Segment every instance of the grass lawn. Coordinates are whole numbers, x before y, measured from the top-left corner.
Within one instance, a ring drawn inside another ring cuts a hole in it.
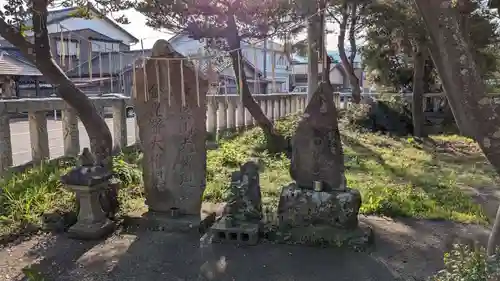
[[[422,143],[412,138],[392,138],[384,135],[341,129],[345,152],[348,186],[361,190],[363,198],[362,213],[390,216],[407,216],[420,218],[441,219],[475,223],[487,223],[487,219],[479,205],[475,204],[462,189],[470,187],[493,186],[496,174],[485,159],[475,143],[468,139],[456,136],[434,136]],[[59,178],[75,161],[67,161],[51,165],[45,164],[29,170],[22,174],[12,174],[4,176],[0,181],[0,236],[8,235],[27,227],[40,225],[41,214],[53,212],[66,212],[74,207],[74,199],[72,194],[64,189],[59,182]],[[264,169],[260,177],[264,203],[271,207],[276,206],[281,186],[291,181],[288,171],[290,161],[283,155],[271,156],[263,148],[265,141],[260,129],[253,129],[238,136],[220,141],[220,149],[207,152],[207,188],[204,196],[207,201],[224,201],[229,183],[229,175],[248,159],[257,158],[263,165]],[[129,152],[114,158],[114,170],[124,187],[120,190],[121,212],[125,213],[144,208],[139,165],[142,154],[135,152]],[[297,123],[297,118],[291,118],[278,123],[277,128],[286,135],[291,135]]]

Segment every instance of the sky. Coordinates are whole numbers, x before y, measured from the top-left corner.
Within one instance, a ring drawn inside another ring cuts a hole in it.
[[[123,12],[128,18],[131,23],[129,24],[120,24],[123,28],[139,39],[142,39],[144,48],[148,49],[153,47],[154,43],[159,39],[167,39],[171,38],[174,34],[170,32],[161,30],[163,31],[156,30],[150,27],[146,26],[146,17],[140,13],[134,10],[130,10]],[[131,49],[141,49],[141,43],[132,46]],[[3,1],[5,0],[0,0],[0,2]]]

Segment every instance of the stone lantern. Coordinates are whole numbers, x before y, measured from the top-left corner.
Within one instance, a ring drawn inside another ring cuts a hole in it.
[[[82,239],[98,239],[109,234],[114,231],[115,223],[109,219],[107,213],[113,205],[108,195],[111,188],[109,184],[112,174],[106,167],[95,164],[94,157],[89,150],[85,148],[80,158],[81,162],[81,166],[74,168],[60,179],[68,189],[75,193],[79,208],[77,222],[68,231],[72,237]]]

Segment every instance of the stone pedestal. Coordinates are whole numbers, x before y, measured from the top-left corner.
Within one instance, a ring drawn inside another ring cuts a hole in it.
[[[358,190],[348,188],[344,191],[318,191],[300,188],[294,183],[282,188],[278,209],[278,218],[281,225],[298,226],[305,226],[318,224],[350,229],[355,228],[358,223],[358,211],[361,205],[361,196]]]
[[[72,185],[67,185],[66,187],[75,193],[79,204],[79,210],[77,223],[71,227],[68,231],[71,237],[82,239],[99,239],[113,232],[115,227],[115,223],[107,218],[106,213],[102,210],[100,199],[104,191],[109,187],[107,182],[103,182],[99,184],[90,186]]]
[[[371,240],[372,232],[370,228],[364,225],[360,226],[358,222],[358,212],[361,205],[361,196],[358,190],[348,188],[344,191],[320,191],[307,189],[298,187],[294,182],[282,189],[278,209],[278,219],[280,228],[288,235],[289,239],[307,244],[327,243],[337,245],[342,245],[346,244],[357,247],[368,244]]]
[[[145,220],[146,226],[150,229],[161,231],[172,232],[185,232],[198,231],[203,221],[200,220],[200,215],[193,215],[179,214],[177,209],[173,209],[169,212],[165,212],[149,211],[142,216]]]
[[[61,177],[61,181],[70,191],[74,192],[78,201],[78,215],[76,224],[71,227],[68,231],[71,237],[82,239],[98,239],[111,233],[114,229],[115,223],[107,218],[113,216],[118,206],[117,201],[116,194],[109,191],[113,188],[110,184],[112,174],[107,167],[96,164],[95,157],[86,147],[80,157],[81,166],[73,169]]]
[[[229,220],[229,218],[225,216],[218,221],[214,223],[210,230],[210,234],[212,235],[213,242],[220,243],[233,243],[245,245],[257,245],[259,238],[260,226],[258,223],[248,222],[239,222],[236,224]]]

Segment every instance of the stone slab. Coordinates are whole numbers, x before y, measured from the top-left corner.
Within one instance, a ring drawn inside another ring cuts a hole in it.
[[[321,83],[313,95],[305,110],[302,118],[299,122],[296,131],[291,140],[292,149],[291,153],[290,176],[296,181],[299,186],[309,189],[315,189],[314,182],[320,182],[323,190],[331,191],[334,190],[344,190],[346,186],[344,171],[343,153],[337,119],[338,119],[337,112],[333,102],[332,88],[326,83]]]
[[[77,222],[76,224],[69,228],[68,232],[68,236],[75,239],[90,240],[95,240],[103,238],[110,234],[114,231],[116,226],[115,222],[108,219],[104,221],[99,223],[89,224],[81,222]]]
[[[144,160],[143,170],[145,197],[149,210],[159,212],[168,212],[172,208],[178,208],[182,214],[191,215],[198,215],[201,205],[202,197],[206,184],[206,99],[205,94],[208,88],[208,83],[191,61],[186,59],[180,54],[165,40],[158,40],[153,46],[151,59],[135,64],[140,67],[136,74],[135,93],[133,97]],[[153,58],[167,58],[170,60],[155,59]]]
[[[222,217],[219,221],[215,222],[211,228],[209,233],[212,235],[213,242],[220,243],[233,243],[245,245],[256,245],[259,239],[260,225],[257,223],[247,223],[243,222],[236,225],[231,225],[226,219],[226,217]]]
[[[358,224],[358,212],[361,205],[361,196],[358,190],[348,188],[344,191],[316,191],[298,187],[294,182],[282,188],[278,209],[278,219],[280,227],[286,226],[293,227],[307,227],[313,225],[325,225],[339,228],[352,229],[356,228]]]

